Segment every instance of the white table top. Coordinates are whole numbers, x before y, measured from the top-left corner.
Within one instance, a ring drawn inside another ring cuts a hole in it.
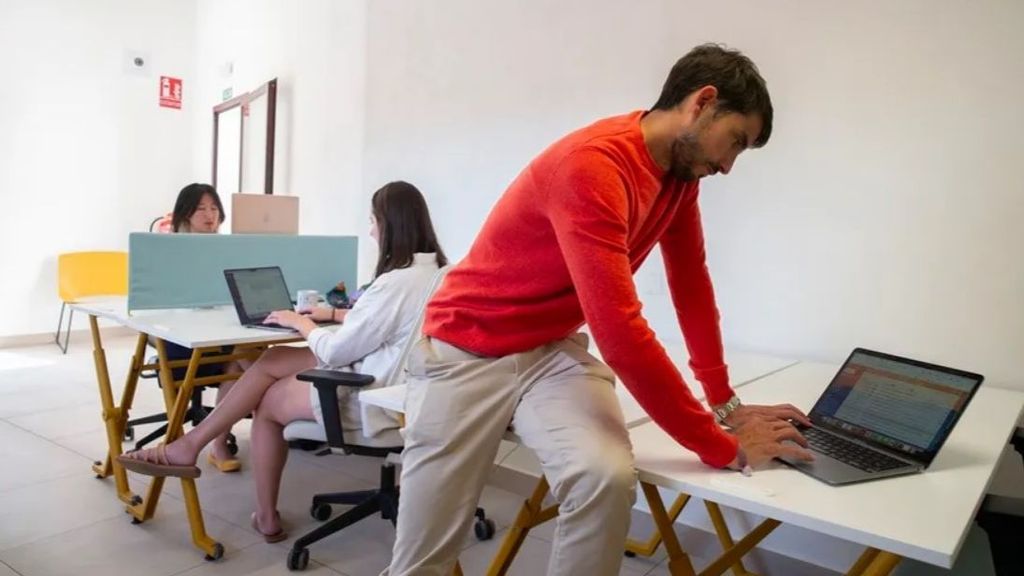
[[[77,311],[114,321],[139,332],[189,348],[199,348],[246,344],[272,343],[298,339],[298,334],[244,327],[240,324],[235,308],[228,306],[200,309],[154,310],[135,311],[129,316],[125,298],[115,298],[73,304],[72,308]]]
[[[726,357],[731,385],[735,389],[796,364],[795,360],[784,359],[762,354],[726,351]],[[679,343],[666,345],[666,351],[673,362],[680,371],[691,391],[698,400],[704,400],[705,394],[701,385],[694,376],[689,366],[689,356],[684,344]],[[616,388],[629,428],[652,420],[626,388],[620,383]],[[603,361],[599,351],[592,345],[590,349],[591,354]],[[742,392],[737,392],[738,396],[743,397]]]
[[[795,364],[795,361],[785,360],[757,354],[737,353],[729,356],[731,373],[734,387],[738,387],[762,377]],[[359,394],[360,401],[369,404],[397,412],[403,412],[406,392],[405,384],[365,391]],[[650,417],[623,386],[619,385],[615,388],[625,417],[627,427],[634,427],[649,421]],[[704,399],[704,393],[700,385],[693,377],[689,369],[685,349],[681,345],[669,354],[680,369],[697,398]]]
[[[748,478],[731,471],[710,470],[652,423],[630,430],[640,480],[811,530],[947,568],[951,566],[989,484],[1004,446],[1016,425],[1024,400],[1023,393],[982,386],[929,469],[924,473],[833,488],[779,463]],[[764,404],[788,402],[809,411],[839,366],[812,363],[802,363],[743,387],[744,402]]]
[[[400,413],[404,412],[405,399],[407,390],[406,384],[392,386],[364,391],[359,393],[359,400],[364,403]],[[626,393],[622,387],[617,387],[616,391],[622,404],[628,427],[641,424],[649,419],[636,402]]]
[[[120,323],[124,323],[128,317],[127,308],[127,297],[102,297],[104,298],[89,299],[69,304],[70,308],[75,311],[86,314],[95,316]]]

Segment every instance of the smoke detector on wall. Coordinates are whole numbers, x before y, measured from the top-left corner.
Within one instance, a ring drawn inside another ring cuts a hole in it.
[[[149,76],[152,65],[148,53],[136,50],[125,50],[122,60],[123,69],[126,74],[138,76]]]

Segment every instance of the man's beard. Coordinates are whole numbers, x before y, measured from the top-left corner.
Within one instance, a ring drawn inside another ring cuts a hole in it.
[[[696,132],[691,132],[680,137],[673,141],[671,151],[671,163],[668,175],[674,179],[685,182],[691,182],[700,179],[693,170],[697,165],[706,164],[706,159],[698,141]]]

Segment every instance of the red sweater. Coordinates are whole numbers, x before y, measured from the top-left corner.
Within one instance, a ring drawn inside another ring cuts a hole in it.
[[[466,257],[454,267],[427,308],[424,333],[479,355],[495,357],[526,351],[570,335],[586,321],[604,359],[646,411],[671,436],[711,466],[724,467],[736,457],[737,444],[694,397],[643,316],[632,277],[656,243],[660,244],[675,309],[691,358],[691,366],[712,404],[724,403],[733,395],[724,362],[717,308],[706,264],[696,182],[682,183],[668,179],[649,153],[640,130],[641,111],[598,121],[559,140],[530,163],[497,202]]]

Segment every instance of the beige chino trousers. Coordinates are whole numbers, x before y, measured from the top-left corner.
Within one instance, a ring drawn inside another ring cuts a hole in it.
[[[529,351],[497,358],[479,357],[437,339],[422,338],[410,353],[405,438],[397,534],[391,566],[381,576],[450,576],[505,430],[512,430],[536,453],[560,508],[548,571],[549,576],[610,576],[619,574],[635,491],[636,478],[630,441],[614,388],[614,375],[610,369],[587,352],[587,335],[579,334]]]

